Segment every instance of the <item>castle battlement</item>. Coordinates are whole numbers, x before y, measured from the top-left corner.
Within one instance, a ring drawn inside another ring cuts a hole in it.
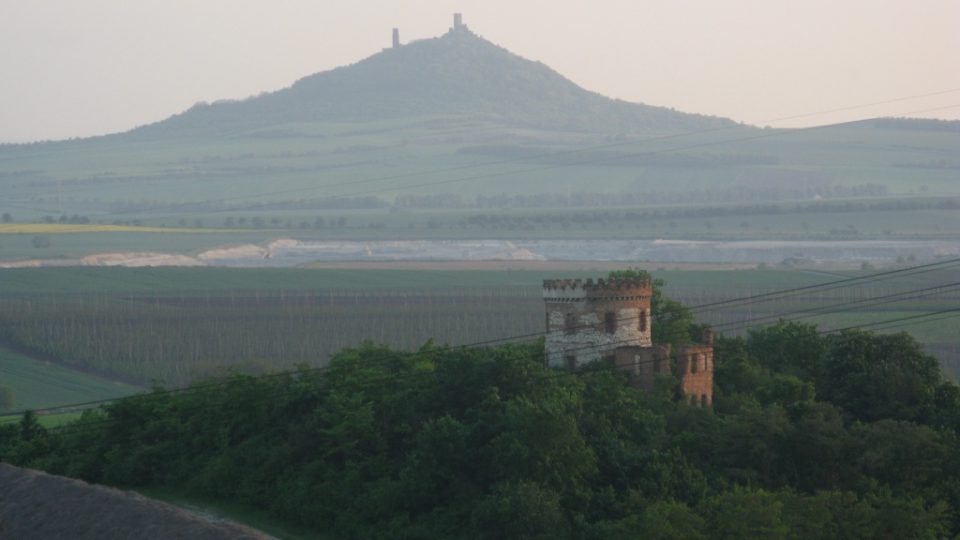
[[[629,372],[633,385],[653,391],[658,375],[673,374],[680,378],[684,400],[693,405],[706,407],[712,405],[713,359],[713,332],[708,329],[700,336],[702,343],[679,347],[673,352],[669,343],[655,344],[652,339],[652,303],[653,283],[649,278],[553,279],[543,281],[543,295],[546,311],[546,335],[544,344],[547,365],[575,370],[582,365],[608,358],[617,368]]]
[[[543,281],[544,299],[551,299],[567,298],[588,300],[620,300],[648,298],[652,295],[652,282],[647,279],[599,279],[595,281],[591,279],[584,280],[578,279],[555,279]]]

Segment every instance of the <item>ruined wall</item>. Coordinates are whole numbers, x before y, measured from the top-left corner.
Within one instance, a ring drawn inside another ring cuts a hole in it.
[[[677,349],[676,358],[677,373],[681,381],[681,390],[688,403],[692,405],[707,407],[712,405],[713,367],[713,345],[701,345],[687,346]]]
[[[618,347],[651,347],[651,322],[650,303],[652,291],[651,282],[643,280],[545,280],[543,291],[546,308],[546,326],[547,334],[545,345],[548,366],[573,368],[614,354]]]
[[[653,391],[657,375],[668,375],[672,373],[671,349],[670,344],[647,347],[620,347],[615,352],[615,366],[619,369],[627,372],[630,376],[630,384],[645,391]]]
[[[544,280],[543,292],[546,309],[546,331],[545,348],[548,366],[572,369],[603,358],[609,358],[617,368],[629,374],[631,385],[652,392],[658,375],[673,374],[680,380],[680,389],[685,401],[693,406],[712,407],[713,365],[713,333],[708,329],[701,338],[702,343],[684,346],[672,352],[670,344],[653,344],[651,338],[652,317],[651,306],[652,285],[648,280],[589,280]]]

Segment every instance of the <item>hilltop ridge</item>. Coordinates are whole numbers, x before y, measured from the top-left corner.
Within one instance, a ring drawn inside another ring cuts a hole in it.
[[[542,63],[524,59],[461,26],[438,37],[420,40],[384,50],[353,64],[306,76],[287,88],[242,100],[199,104],[166,120],[134,130],[142,134],[168,134],[183,130],[227,134],[279,124],[327,121],[370,121],[433,114],[449,114],[488,119],[519,126],[570,131],[617,133],[662,133],[736,125],[732,121],[722,118],[677,112],[669,109],[611,99],[582,88]]]

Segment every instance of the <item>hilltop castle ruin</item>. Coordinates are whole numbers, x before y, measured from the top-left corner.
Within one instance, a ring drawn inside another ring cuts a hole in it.
[[[544,280],[543,285],[547,334],[545,345],[548,366],[572,369],[602,359],[612,362],[617,368],[629,373],[631,384],[648,391],[653,389],[657,375],[672,373],[680,379],[682,393],[689,404],[707,407],[712,405],[713,360],[713,334],[709,330],[702,338],[703,343],[672,348],[670,344],[655,344],[652,340],[652,323],[651,302],[653,290],[650,279],[577,280]]]
[[[470,32],[469,28],[463,23],[462,14],[460,13],[453,13],[453,25],[447,32]],[[400,39],[400,33],[399,28],[395,27],[392,30],[391,48],[398,48],[402,46]]]

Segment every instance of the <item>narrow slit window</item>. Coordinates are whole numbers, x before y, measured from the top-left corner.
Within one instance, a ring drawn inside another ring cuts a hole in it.
[[[575,334],[577,327],[577,319],[575,313],[566,313],[564,319],[564,333],[568,335]]]
[[[616,314],[611,311],[607,311],[604,318],[605,328],[606,333],[611,334],[616,333],[617,323]]]

